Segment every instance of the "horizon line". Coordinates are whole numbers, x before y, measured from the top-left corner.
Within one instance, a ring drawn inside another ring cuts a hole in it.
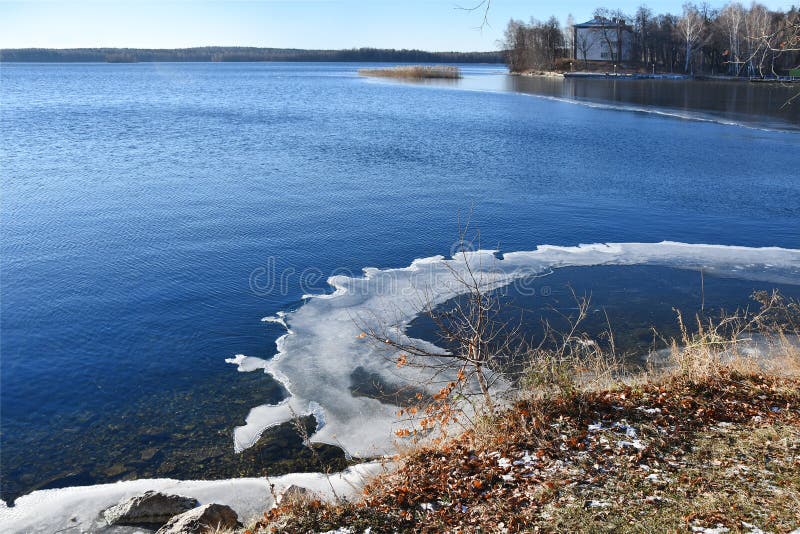
[[[503,49],[481,50],[433,50],[418,48],[393,48],[370,46],[360,46],[337,48],[309,48],[244,45],[202,45],[167,47],[108,46],[99,45],[95,46],[65,47],[25,46],[6,47],[0,45],[0,50],[94,50],[101,49],[124,50],[186,50],[210,48],[228,48],[270,50],[317,51],[342,51],[365,50],[396,51],[408,51],[432,53],[448,53],[465,54],[488,53],[503,53]]]

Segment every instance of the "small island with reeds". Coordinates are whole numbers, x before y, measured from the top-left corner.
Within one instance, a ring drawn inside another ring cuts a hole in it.
[[[399,66],[384,68],[379,68],[359,69],[358,72],[360,76],[379,77],[414,79],[461,79],[460,69],[456,66],[434,65],[409,65],[407,66]]]

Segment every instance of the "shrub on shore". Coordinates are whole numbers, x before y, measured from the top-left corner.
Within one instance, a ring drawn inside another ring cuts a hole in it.
[[[457,79],[461,78],[460,69],[454,66],[447,66],[435,65],[431,66],[419,65],[413,66],[399,66],[388,68],[366,69],[359,69],[358,73],[363,76],[417,79]]]

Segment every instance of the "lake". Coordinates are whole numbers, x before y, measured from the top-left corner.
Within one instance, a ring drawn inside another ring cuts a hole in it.
[[[355,63],[140,64],[3,64],[0,73],[2,216],[0,328],[2,426],[0,471],[2,498],[7,501],[36,488],[98,483],[136,477],[217,478],[312,468],[296,435],[286,425],[264,435],[256,447],[235,455],[233,434],[256,405],[278,402],[287,392],[266,373],[241,373],[226,360],[240,354],[267,360],[276,353],[275,340],[287,332],[279,322],[260,320],[283,311],[307,310],[295,316],[299,333],[326,319],[303,295],[331,292],[326,280],[332,274],[359,276],[365,267],[400,268],[419,258],[451,254],[462,222],[481,231],[475,248],[528,252],[543,244],[679,242],[800,249],[800,138],[797,106],[781,112],[782,89],[744,84],[687,85],[693,82],[561,81],[508,77],[499,66],[464,66],[465,78],[459,82],[416,84],[360,78]],[[697,293],[685,270],[670,283],[670,268],[700,266],[726,282],[717,285],[720,304],[746,303],[751,290],[779,285],[789,293],[800,284],[797,256],[767,251],[741,269],[734,257],[757,257],[748,249],[727,250],[716,267],[717,252],[690,248],[683,266],[638,251],[643,268],[631,274],[581,267],[580,284],[629,314],[654,306],[697,305]],[[331,446],[323,454],[343,464],[343,453]],[[568,272],[552,284],[561,287],[573,278]]]

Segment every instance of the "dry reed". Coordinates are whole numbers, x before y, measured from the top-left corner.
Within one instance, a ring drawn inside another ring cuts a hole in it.
[[[433,66],[414,65],[412,66],[397,66],[389,68],[365,69],[359,69],[358,73],[363,76],[396,78],[419,79],[458,79],[462,77],[458,67],[453,66],[431,65]]]

